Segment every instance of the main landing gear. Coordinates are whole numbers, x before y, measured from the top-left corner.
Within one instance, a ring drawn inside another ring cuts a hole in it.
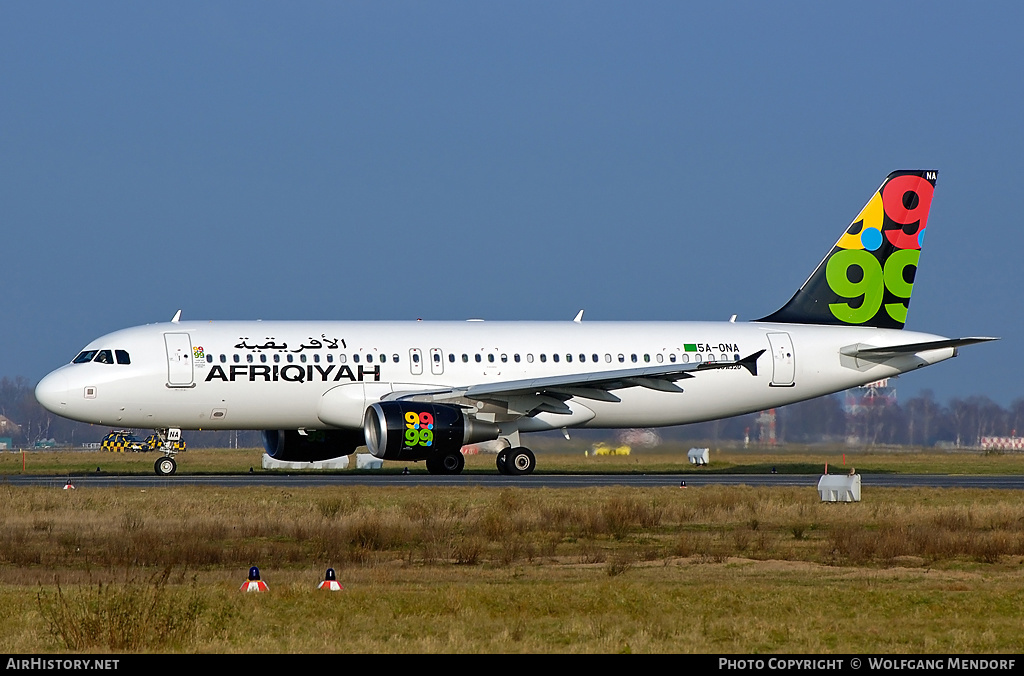
[[[500,474],[518,476],[532,473],[536,467],[536,459],[533,453],[530,449],[523,447],[513,447],[502,450],[498,453],[496,463],[497,468]]]
[[[496,463],[499,474],[517,476],[533,473],[536,467],[536,458],[530,449],[523,447],[513,447],[505,449],[498,453]],[[465,460],[461,450],[443,455],[436,455],[426,459],[426,468],[431,475],[454,475],[459,474],[464,470]]]
[[[426,460],[426,465],[427,469],[430,474],[448,474],[452,475],[461,473],[465,464],[465,460],[461,450],[443,455],[432,456]]]

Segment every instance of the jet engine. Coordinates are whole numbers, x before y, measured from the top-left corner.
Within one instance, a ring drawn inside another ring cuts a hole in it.
[[[399,401],[373,403],[367,410],[364,419],[364,433],[366,446],[374,456],[385,460],[416,461],[456,453],[467,444],[497,439],[499,434],[498,427],[492,423],[477,421],[467,417],[461,408],[447,405]]]
[[[354,452],[355,448],[363,444],[363,434],[361,430],[332,430],[312,431],[302,434],[294,430],[264,430],[262,434],[266,453],[271,457],[279,461],[310,462],[330,459],[348,455]]]

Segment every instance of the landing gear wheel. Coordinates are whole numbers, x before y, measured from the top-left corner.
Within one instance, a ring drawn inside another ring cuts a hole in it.
[[[461,473],[465,464],[465,459],[460,450],[441,456],[435,456],[427,459],[426,464],[429,474],[446,474],[453,475]]]
[[[508,468],[508,460],[509,448],[505,448],[497,454],[496,464],[498,472],[503,475],[507,475],[509,473]]]
[[[465,465],[465,459],[461,451],[455,451],[457,452],[445,456],[442,460],[442,465],[447,474],[459,474],[462,472]]]
[[[162,476],[168,476],[173,475],[176,471],[176,461],[171,457],[164,457],[157,460],[154,466],[156,474]]]
[[[536,467],[536,458],[530,449],[523,447],[509,448],[505,465],[507,473],[511,475],[524,475],[532,473]]]

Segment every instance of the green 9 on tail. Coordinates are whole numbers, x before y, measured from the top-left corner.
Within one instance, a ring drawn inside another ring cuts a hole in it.
[[[894,171],[885,180],[810,277],[784,307],[759,321],[804,324],[846,325],[901,329],[905,323],[937,176],[934,170]]]

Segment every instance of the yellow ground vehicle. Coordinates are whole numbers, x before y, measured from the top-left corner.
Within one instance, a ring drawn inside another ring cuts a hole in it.
[[[132,432],[125,430],[116,430],[109,433],[101,442],[100,446],[102,450],[118,452],[143,452],[161,450],[162,446],[159,437],[155,434],[150,435],[144,440],[139,440]],[[182,440],[169,442],[171,450],[180,451],[186,450],[186,443]]]
[[[146,450],[161,450],[162,446],[158,436],[155,434],[151,434],[143,443],[148,446]],[[170,448],[176,451],[182,451],[186,450],[186,444],[184,440],[179,440],[177,441],[169,441],[167,442]]]
[[[100,445],[102,450],[118,452],[137,452],[151,450],[147,447],[145,442],[139,440],[135,435],[128,431],[124,430],[112,431],[103,438]]]
[[[589,451],[585,451],[585,455],[587,456],[630,455],[631,447],[627,445],[623,445],[613,448],[602,442],[599,442],[592,447]]]

